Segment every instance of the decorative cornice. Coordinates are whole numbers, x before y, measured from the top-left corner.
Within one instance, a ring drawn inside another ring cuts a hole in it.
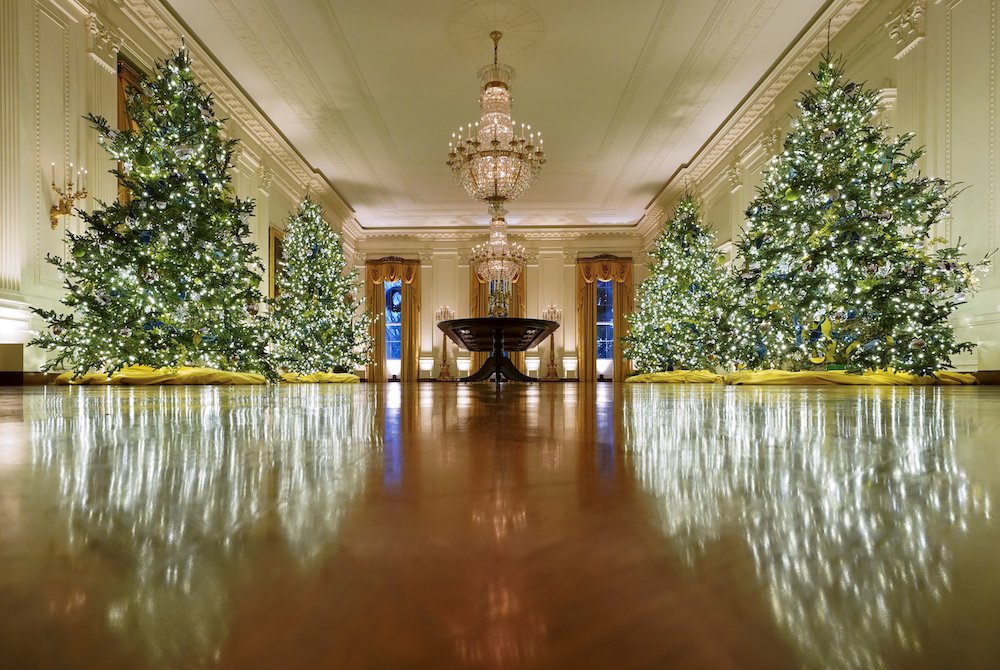
[[[350,216],[342,218],[340,226],[340,231],[343,238],[356,242],[360,240],[364,237],[364,232],[353,216]]]
[[[898,12],[890,15],[888,19],[884,25],[890,37],[897,45],[896,59],[902,59],[918,44],[926,37],[926,0],[913,0]]]
[[[488,235],[488,231],[484,228],[456,230],[438,229],[425,229],[419,230],[390,228],[376,229],[365,229],[357,226],[357,240],[396,239],[402,238],[425,241],[468,241],[482,238]],[[627,239],[640,237],[635,226],[617,228],[597,228],[590,230],[547,230],[510,228],[510,236],[524,240],[575,240],[589,238],[618,238]]]

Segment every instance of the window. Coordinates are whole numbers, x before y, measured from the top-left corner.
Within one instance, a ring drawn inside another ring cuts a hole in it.
[[[386,361],[401,361],[401,337],[402,285],[401,280],[384,282],[385,298],[385,323]]]
[[[596,316],[597,328],[597,360],[613,360],[614,345],[613,322],[613,281],[597,281],[597,312]]]

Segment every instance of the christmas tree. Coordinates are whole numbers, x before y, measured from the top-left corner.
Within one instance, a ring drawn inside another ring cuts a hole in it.
[[[977,286],[976,270],[985,270],[986,260],[976,266],[964,260],[960,249],[932,236],[933,226],[949,215],[949,205],[957,193],[950,183],[914,173],[923,150],[910,148],[911,134],[889,138],[887,127],[872,122],[879,106],[878,93],[845,80],[842,63],[826,54],[813,75],[817,85],[799,99],[800,117],[794,119],[782,153],[772,160],[756,198],[747,209],[747,230],[738,247],[747,314],[736,341],[742,341],[744,362],[751,367],[799,369],[814,367],[842,366],[851,371],[892,368],[924,375],[948,366],[952,354],[972,348],[970,343],[957,342],[948,316]]]
[[[127,109],[133,124],[130,130],[115,131],[102,116],[88,116],[102,146],[119,164],[114,172],[129,196],[112,204],[101,203],[93,213],[78,212],[88,226],[83,234],[68,233],[69,258],[48,257],[62,272],[67,292],[62,302],[70,311],[35,310],[48,324],[48,331],[38,335],[31,343],[57,352],[44,369],[103,370],[109,373],[134,363],[156,367],[203,366],[229,370],[268,372],[259,307],[262,268],[247,223],[254,203],[233,196],[228,173],[236,141],[222,138],[223,122],[214,116],[212,99],[193,78],[187,51],[183,48],[155,67],[155,75],[128,96]]]
[[[638,288],[636,312],[628,316],[631,328],[630,335],[625,338],[626,355],[642,373],[680,369],[709,369],[730,364],[728,337],[719,329],[730,290],[723,257],[716,249],[713,235],[702,226],[700,209],[692,196],[686,195],[678,204],[671,219],[667,221],[651,253],[650,274]]]
[[[369,331],[370,318],[368,314],[358,314],[361,299],[355,298],[357,283],[357,270],[345,273],[346,262],[338,236],[323,219],[321,207],[307,198],[288,221],[283,245],[285,265],[278,277],[279,295],[274,302],[271,329],[273,358],[278,367],[297,373],[308,374],[319,372],[348,372],[369,362],[372,343]]]

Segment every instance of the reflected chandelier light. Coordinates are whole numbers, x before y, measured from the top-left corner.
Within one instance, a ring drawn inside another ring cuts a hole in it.
[[[483,84],[480,99],[481,116],[478,122],[459,128],[449,144],[448,164],[457,182],[462,185],[471,197],[488,202],[492,207],[501,207],[504,202],[516,199],[532,184],[546,159],[543,151],[541,133],[530,132],[530,125],[521,124],[519,136],[515,136],[515,125],[511,115],[511,96],[509,84],[515,77],[514,69],[497,61],[498,43],[503,33],[494,30],[489,34],[494,43],[494,62],[482,68],[478,75]]]

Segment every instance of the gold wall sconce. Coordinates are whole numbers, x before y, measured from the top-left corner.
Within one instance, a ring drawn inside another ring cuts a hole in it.
[[[68,178],[62,188],[58,187],[55,180],[55,163],[51,163],[52,176],[51,187],[58,196],[57,203],[50,208],[50,223],[53,230],[57,229],[60,217],[72,214],[75,202],[86,199],[88,195],[86,187],[87,174],[86,170],[77,169],[75,177],[80,189],[74,191],[74,182],[73,163],[69,164]]]

